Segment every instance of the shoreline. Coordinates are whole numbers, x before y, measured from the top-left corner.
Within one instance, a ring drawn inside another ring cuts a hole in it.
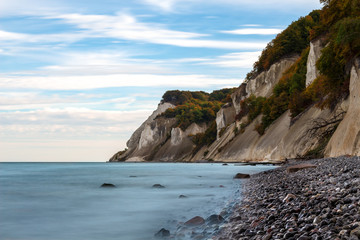
[[[236,239],[299,239],[303,240],[310,239],[360,239],[360,157],[342,157],[317,159],[302,161],[291,161],[278,168],[252,175],[250,179],[244,184],[244,188],[241,193],[242,197],[227,223],[222,226],[218,234],[213,239],[221,240]],[[291,173],[287,172],[287,167],[303,163],[316,165],[318,167],[304,169]]]

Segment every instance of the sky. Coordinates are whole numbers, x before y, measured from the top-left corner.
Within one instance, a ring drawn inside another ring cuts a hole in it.
[[[124,149],[133,131],[155,110],[165,91],[174,89],[211,91],[222,88],[239,86],[267,43],[292,22],[314,10],[322,8],[318,0],[221,0],[30,0],[0,0],[0,161],[106,161],[116,152]]]

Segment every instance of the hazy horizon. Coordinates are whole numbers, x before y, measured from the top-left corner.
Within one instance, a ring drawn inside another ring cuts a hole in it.
[[[132,132],[155,110],[164,92],[171,89],[212,91],[216,89],[239,86],[266,44],[293,21],[315,9],[322,8],[318,0],[312,0],[284,2],[279,0],[261,1],[236,0],[211,1],[167,0],[105,1],[33,0],[30,5],[25,0],[0,1],[0,123],[0,162],[17,161],[48,161],[105,162],[116,152],[123,149]]]

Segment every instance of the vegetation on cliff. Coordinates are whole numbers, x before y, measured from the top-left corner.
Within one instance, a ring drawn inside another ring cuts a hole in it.
[[[338,102],[347,97],[349,93],[349,64],[360,54],[360,1],[342,0],[322,0],[324,7],[322,10],[315,10],[308,15],[293,23],[273,40],[263,51],[259,59],[254,65],[254,69],[247,75],[247,79],[249,80],[255,77],[264,70],[268,70],[270,66],[284,56],[294,53],[301,53],[301,56],[295,64],[288,69],[273,90],[272,96],[266,99],[260,97],[256,98],[251,96],[241,102],[242,111],[238,115],[238,119],[247,114],[249,114],[247,125],[259,114],[263,115],[261,123],[255,127],[259,134],[263,134],[268,126],[286,111],[290,109],[291,117],[293,118],[315,103],[320,107],[334,108]],[[309,52],[309,40],[320,37],[320,35],[327,44],[322,51],[322,54],[316,65],[321,74],[307,89],[305,85],[306,75],[306,64]]]
[[[302,17],[298,20],[294,22],[290,25],[266,46],[259,58],[259,60],[255,62],[253,66],[253,70],[247,74],[246,79],[249,80],[254,78],[262,72],[269,69],[271,65],[280,60],[280,59],[289,55],[302,53],[302,51],[308,47],[310,39],[310,30],[319,24],[320,14],[320,10],[315,10],[305,17]]]
[[[162,102],[169,102],[176,105],[176,107],[167,109],[162,115],[167,118],[177,118],[177,126],[184,130],[193,123],[209,123],[215,120],[216,116],[216,112],[220,110],[221,106],[225,103],[231,101],[230,95],[234,89],[222,89],[220,90],[216,90],[211,93],[201,92],[182,91],[176,90],[172,91],[168,91],[163,95]]]

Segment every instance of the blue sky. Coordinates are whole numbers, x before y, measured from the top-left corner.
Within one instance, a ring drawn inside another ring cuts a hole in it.
[[[165,91],[172,89],[212,91],[216,89],[239,86],[266,44],[291,22],[321,6],[317,0],[260,0],[256,1],[242,0],[140,0],[126,1],[105,0],[101,1],[89,0],[7,0],[0,3],[0,161],[106,161],[116,152],[123,149],[128,138],[156,107]]]

